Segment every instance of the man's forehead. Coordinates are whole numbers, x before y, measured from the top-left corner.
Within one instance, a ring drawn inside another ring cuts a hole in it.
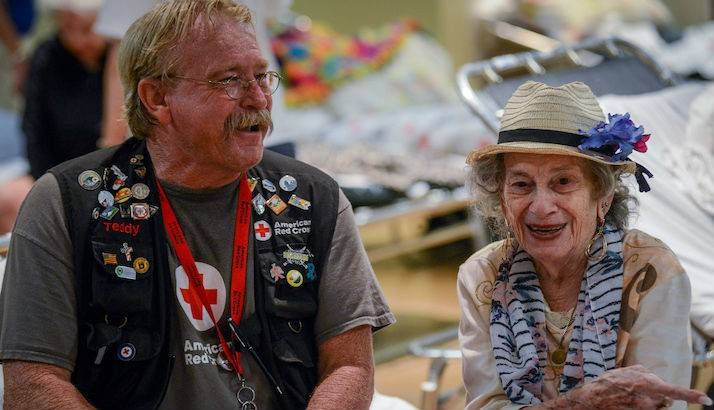
[[[209,20],[199,16],[188,34],[177,48],[180,62],[179,66],[189,64],[185,68],[189,69],[191,65],[201,64],[199,69],[205,73],[215,72],[221,69],[239,68],[247,65],[252,69],[263,69],[268,67],[268,61],[262,57],[252,25],[236,21],[224,16],[210,18]],[[255,58],[247,58],[251,53]]]
[[[256,39],[255,31],[252,24],[238,21],[226,15],[221,14],[209,16],[202,14],[197,17],[184,40],[188,42],[205,41],[215,41],[227,32],[233,32],[237,31],[241,34]]]

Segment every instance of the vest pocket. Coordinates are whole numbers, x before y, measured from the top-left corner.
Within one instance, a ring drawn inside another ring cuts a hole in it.
[[[255,277],[263,282],[264,307],[268,318],[271,343],[270,347],[289,398],[289,408],[305,408],[308,400],[317,382],[316,349],[313,332],[313,325],[317,311],[317,282],[315,272],[308,267],[314,266],[314,256],[307,248],[304,243],[294,242],[259,251],[257,268],[260,274]]]
[[[276,247],[278,252],[264,251],[259,252],[259,271],[266,285],[266,310],[269,315],[291,320],[300,319],[312,321],[317,311],[317,286],[316,275],[314,271],[314,257],[304,244],[296,243]]]
[[[298,400],[301,408],[306,407],[307,403],[301,401],[309,397],[317,383],[317,372],[315,360],[317,356],[316,352],[310,352],[315,346],[307,341],[313,339],[311,327],[305,326],[300,333],[295,333],[296,325],[290,326],[290,323],[300,321],[277,321],[273,328],[278,335],[278,339],[273,343],[272,351],[276,359],[281,362],[280,366],[281,374],[289,393],[294,400]]]
[[[153,254],[148,246],[142,246],[135,243],[130,245],[125,242],[102,242],[92,241],[92,245],[95,262],[92,271],[92,304],[108,314],[127,315],[140,312],[148,312],[151,308],[153,288]]]
[[[153,254],[149,246],[137,243],[92,240],[92,246],[94,261],[91,278],[91,302],[94,312],[89,318],[87,336],[87,348],[97,355],[92,359],[97,366],[105,361],[130,362],[147,360],[157,355],[161,347],[161,337],[152,330],[153,326],[152,304],[154,300],[154,266]]]

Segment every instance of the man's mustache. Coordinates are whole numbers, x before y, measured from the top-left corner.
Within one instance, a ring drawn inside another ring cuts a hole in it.
[[[224,128],[227,136],[242,129],[248,128],[256,125],[261,129],[267,129],[267,134],[272,133],[273,126],[272,117],[269,110],[261,110],[257,111],[249,111],[233,114],[226,119]]]

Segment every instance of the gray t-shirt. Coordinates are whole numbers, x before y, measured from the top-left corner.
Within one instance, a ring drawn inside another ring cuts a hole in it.
[[[46,175],[39,179],[23,205],[14,229],[0,301],[0,360],[12,359],[43,362],[74,370],[78,343],[72,250],[57,182],[53,175]],[[314,332],[318,343],[360,325],[368,325],[376,330],[395,321],[385,301],[360,241],[349,202],[340,191],[338,215],[330,255],[320,282],[319,303]],[[214,364],[220,346],[215,330],[204,308],[193,306],[185,290],[188,286],[187,279],[174,254],[170,251],[169,262],[174,298],[176,324],[172,349],[176,359],[171,381],[161,408],[185,408],[218,409],[236,406],[237,377]],[[179,220],[207,289],[216,303],[213,307],[214,315],[225,318],[229,313],[227,291],[230,287],[233,230],[237,197],[237,183],[213,190],[196,191],[163,184]],[[244,353],[241,358],[248,384],[255,388],[259,409],[277,408],[272,400],[272,388],[250,356]],[[253,258],[249,258],[244,319],[256,311],[253,296]]]

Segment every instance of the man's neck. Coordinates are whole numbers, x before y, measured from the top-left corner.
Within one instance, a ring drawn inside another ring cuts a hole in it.
[[[147,148],[151,156],[152,163],[157,177],[161,180],[166,181],[174,185],[194,189],[203,189],[218,188],[226,185],[236,180],[241,174],[241,172],[228,172],[224,169],[217,169],[212,167],[208,164],[197,162],[195,157],[191,157],[179,150],[166,150],[161,145],[147,138]]]

